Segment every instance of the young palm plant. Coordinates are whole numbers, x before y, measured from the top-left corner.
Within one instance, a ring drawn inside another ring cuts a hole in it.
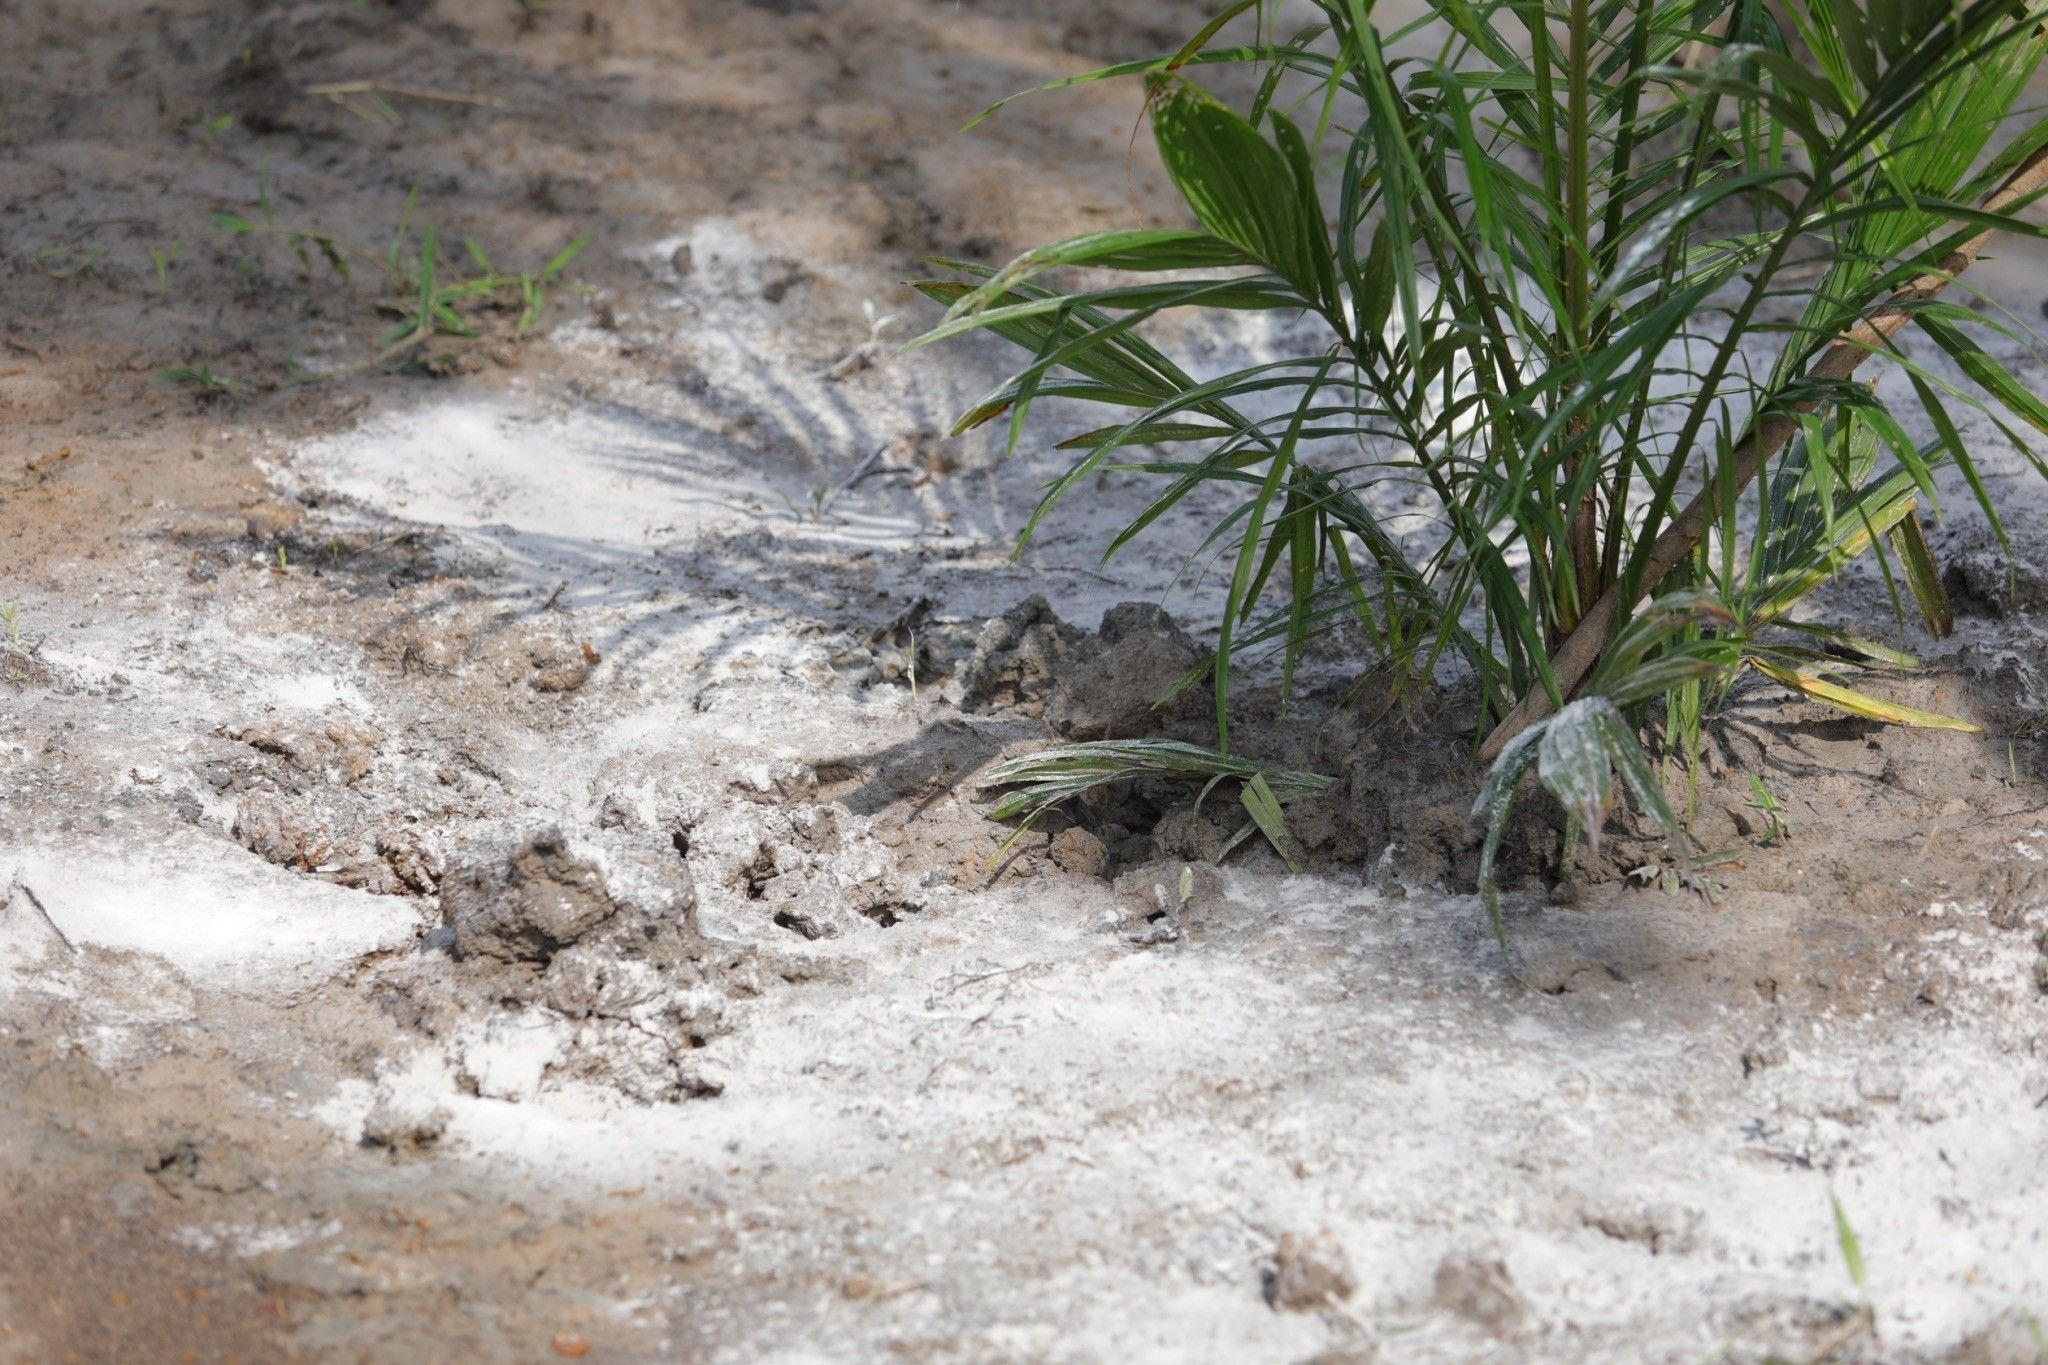
[[[1037,248],[998,270],[958,261],[917,287],[948,310],[918,345],[989,330],[1027,351],[1028,362],[959,420],[960,431],[1003,418],[1012,447],[1040,398],[1111,408],[1114,419],[1066,440],[1076,459],[1046,490],[1023,538],[1087,477],[1108,468],[1157,476],[1157,496],[1105,549],[1107,558],[1200,488],[1237,490],[1213,534],[1231,569],[1212,675],[1220,746],[1228,752],[1232,666],[1249,646],[1271,644],[1286,684],[1315,633],[1352,618],[1405,680],[1464,670],[1477,687],[1482,758],[1500,762],[1479,801],[1496,847],[1516,780],[1532,764],[1591,838],[1615,801],[1614,768],[1652,817],[1669,817],[1621,710],[1662,694],[1680,727],[1746,667],[1831,704],[1905,723],[1945,723],[1851,689],[1844,671],[1911,660],[1845,632],[1785,631],[1792,606],[1856,555],[1873,551],[1937,629],[1947,617],[1918,517],[1949,463],[2001,524],[1949,405],[1975,406],[2034,459],[2006,418],[2048,432],[2048,410],[1973,337],[1984,318],[1939,296],[1998,229],[2040,233],[2015,215],[2048,187],[2048,125],[2013,113],[2048,44],[2048,0],[1433,0],[1418,22],[1382,33],[1366,0],[1314,0],[1316,23],[1282,35],[1262,0],[1236,0],[1177,52],[1058,83],[1142,74],[1159,156],[1197,225],[1094,233]],[[1322,337],[1298,353],[1199,378],[1146,338],[1147,323],[1174,309],[1266,311],[1312,318]],[[1853,373],[1881,350],[1903,375],[1908,414]],[[1210,68],[1246,68],[1255,92],[1240,111],[1195,81]],[[1953,372],[1910,358],[1892,339],[1911,322],[1954,361]],[[1395,499],[1421,494],[1436,534],[1394,534]],[[1068,266],[1118,274],[1097,287],[1059,287],[1047,274]]]

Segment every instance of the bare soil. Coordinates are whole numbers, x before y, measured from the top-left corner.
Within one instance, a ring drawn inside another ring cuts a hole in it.
[[[999,372],[994,350],[893,354],[928,315],[905,285],[923,254],[996,261],[1057,234],[1174,217],[1129,85],[1091,85],[956,133],[987,102],[1047,79],[1177,45],[1206,9],[1176,0],[748,1],[0,2],[0,606],[14,608],[0,667],[0,1360],[317,1360],[2040,1360],[2048,1294],[2048,751],[2041,718],[2048,569],[2003,558],[1957,496],[1940,542],[1962,619],[1920,670],[1879,685],[1897,699],[1978,721],[1982,735],[1878,728],[1746,683],[1714,725],[1692,829],[1718,861],[1667,889],[1680,855],[1619,817],[1598,853],[1564,850],[1562,820],[1532,797],[1508,841],[1509,959],[1476,902],[1471,713],[1457,693],[1381,706],[1362,641],[1329,641],[1291,707],[1259,676],[1237,694],[1239,749],[1339,780],[1291,814],[1311,869],[1295,876],[1254,840],[1211,865],[1238,825],[1231,800],[1148,782],[1103,794],[1008,846],[974,774],[1056,736],[1212,735],[1201,704],[1148,705],[1214,636],[1200,503],[1106,566],[1098,550],[1148,490],[1112,474],[1012,560],[1013,537],[1061,455],[942,433]],[[526,333],[515,304],[471,312],[479,335],[385,345],[407,302],[386,278],[401,219],[522,272],[587,239]],[[1286,343],[1283,323],[1186,324],[1174,340],[1202,364]],[[2039,479],[1982,430],[2020,545],[2041,544]],[[1820,611],[1888,623],[1883,584],[1867,573],[1839,586]],[[2036,267],[2015,252],[1989,272],[2000,303],[2031,316]],[[1829,1196],[1856,1229],[1869,1285],[1845,1269]],[[1775,832],[1748,775],[1785,804]]]

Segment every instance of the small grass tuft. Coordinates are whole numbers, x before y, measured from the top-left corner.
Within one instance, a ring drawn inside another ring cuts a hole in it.
[[[1762,817],[1765,826],[1755,838],[1758,847],[1769,847],[1787,842],[1791,836],[1791,827],[1784,817],[1784,808],[1758,774],[1746,774],[1752,797],[1745,804]]]

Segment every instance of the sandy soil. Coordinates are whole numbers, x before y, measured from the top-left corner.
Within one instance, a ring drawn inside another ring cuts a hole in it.
[[[926,315],[902,283],[926,252],[993,260],[1059,233],[1171,216],[1127,85],[1023,104],[964,139],[953,131],[983,103],[1050,77],[1176,45],[1203,7],[1174,0],[781,0],[680,4],[414,0],[129,4],[0,4],[0,604],[15,608],[0,666],[0,1360],[1402,1361],[2038,1360],[2048,1293],[2048,753],[2039,723],[2048,571],[2004,564],[1960,512],[1941,537],[1965,619],[1895,696],[1979,719],[1983,737],[1878,730],[1750,688],[1719,725],[1697,827],[1726,862],[1709,897],[1634,886],[1660,848],[1620,828],[1602,858],[1560,865],[1560,823],[1532,808],[1510,850],[1516,979],[1474,901],[1469,740],[1451,703],[1361,720],[1339,698],[1367,661],[1337,640],[1285,717],[1267,680],[1243,689],[1243,746],[1340,781],[1297,819],[1315,869],[1298,877],[1253,846],[1208,865],[1232,823],[1165,790],[1121,792],[1003,853],[974,771],[1053,734],[1201,724],[1142,706],[1214,624],[1196,520],[1172,521],[1105,568],[1098,547],[1147,489],[1113,476],[1011,563],[1012,537],[1058,457],[1041,433],[1013,460],[942,431],[998,374],[994,351],[891,354]],[[523,271],[588,238],[533,332],[482,314],[482,335],[379,356],[392,308],[382,260],[415,189],[411,218]],[[1284,340],[1242,323],[1175,339],[1201,364]],[[2035,545],[2043,506],[2022,460],[1986,454]],[[1791,837],[1765,841],[1746,772],[1785,797]],[[1830,1195],[1853,1223],[1870,1275],[1859,1291],[1838,1249]],[[357,247],[348,279],[291,238],[311,231]],[[2031,315],[2033,269],[2009,252],[1998,297]],[[313,88],[385,81],[391,118]],[[1869,611],[1883,591],[1868,575],[1842,586],[1831,608]],[[154,377],[174,364],[223,376],[227,391]]]

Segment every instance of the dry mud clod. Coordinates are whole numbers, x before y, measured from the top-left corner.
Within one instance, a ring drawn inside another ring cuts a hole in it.
[[[1298,1311],[1321,1310],[1348,1300],[1358,1291],[1357,1275],[1342,1245],[1327,1228],[1309,1237],[1290,1233],[1282,1235],[1264,1283],[1267,1301],[1275,1308]]]
[[[695,921],[696,897],[688,867],[670,851],[645,848],[635,840],[603,831],[567,833],[559,825],[509,821],[465,831],[450,849],[440,891],[442,920],[452,931],[456,955],[546,972],[565,949],[601,943],[625,956],[667,968],[680,966],[702,952]]]

